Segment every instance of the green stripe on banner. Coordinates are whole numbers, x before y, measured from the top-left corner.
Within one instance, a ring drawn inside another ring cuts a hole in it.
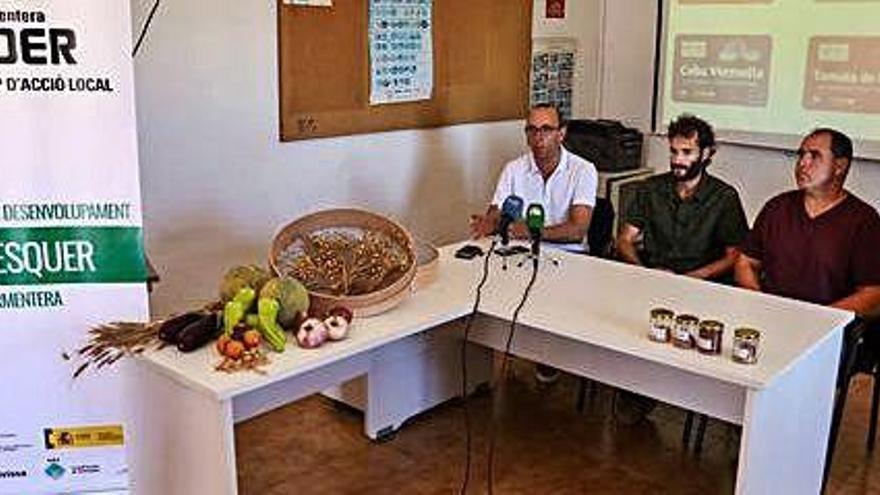
[[[147,275],[143,251],[142,232],[139,227],[46,227],[42,228],[0,228],[0,285],[35,285],[56,284],[145,282]]]

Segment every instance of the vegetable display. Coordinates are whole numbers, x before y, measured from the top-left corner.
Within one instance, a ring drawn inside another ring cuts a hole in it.
[[[263,346],[278,353],[286,351],[288,330],[293,332],[295,342],[302,348],[311,349],[318,348],[326,342],[342,340],[348,335],[353,311],[344,307],[335,307],[325,315],[310,314],[309,293],[303,284],[291,277],[271,277],[266,270],[254,265],[235,266],[226,272],[220,284],[220,300],[200,309],[184,312],[165,319],[145,323],[117,322],[98,326],[90,330],[90,342],[75,353],[62,353],[63,359],[80,361],[74,373],[75,379],[90,367],[98,369],[108,366],[127,355],[139,354],[151,346],[160,349],[168,345],[183,353],[191,353],[211,343],[223,360],[214,367],[217,371],[229,373],[246,370],[261,373],[270,362]]]

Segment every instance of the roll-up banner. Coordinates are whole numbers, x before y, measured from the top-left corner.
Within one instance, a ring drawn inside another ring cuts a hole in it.
[[[138,176],[129,3],[125,0],[0,0],[0,267],[0,484],[0,494],[67,493],[127,493],[129,485],[122,375],[115,365],[74,378],[74,366],[62,357],[83,345],[90,326],[111,321],[145,321],[148,315]]]

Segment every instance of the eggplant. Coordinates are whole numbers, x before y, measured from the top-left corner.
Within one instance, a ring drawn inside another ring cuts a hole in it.
[[[160,325],[158,332],[159,339],[168,344],[177,344],[179,335],[184,328],[190,324],[206,316],[204,312],[188,312],[173,317],[166,320]]]
[[[177,347],[180,352],[191,352],[205,345],[217,337],[221,330],[221,320],[219,313],[213,312],[193,322],[186,326],[180,333],[178,337]]]

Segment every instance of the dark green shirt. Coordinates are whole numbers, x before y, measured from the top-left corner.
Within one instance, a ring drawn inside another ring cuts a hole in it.
[[[737,192],[733,187],[706,173],[691,198],[681,200],[675,190],[675,180],[670,172],[646,179],[626,211],[624,221],[639,229],[643,234],[643,249],[640,255],[646,266],[670,269],[678,273],[691,271],[721,258],[725,253],[725,248],[738,246],[745,238],[748,233],[747,221]]]

